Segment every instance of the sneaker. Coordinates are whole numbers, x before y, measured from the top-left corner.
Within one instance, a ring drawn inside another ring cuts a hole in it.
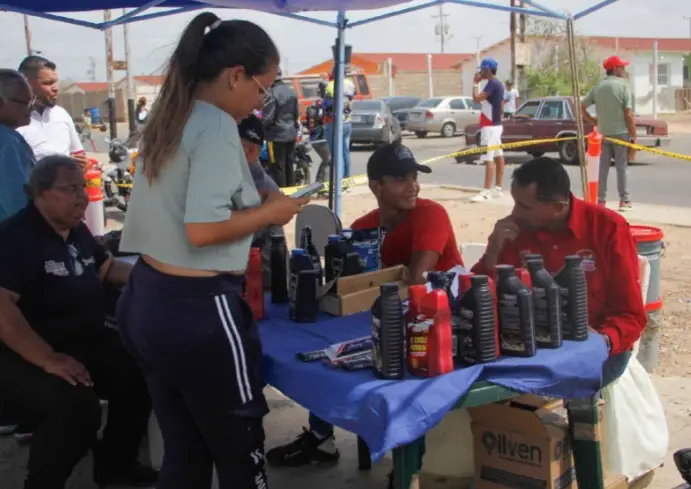
[[[633,209],[633,204],[629,201],[621,201],[619,204],[619,212],[625,212]]]
[[[297,437],[295,441],[286,445],[277,447],[270,450],[266,453],[266,459],[271,466],[278,467],[297,467],[312,464],[334,464],[338,462],[340,454],[335,445],[335,438],[332,436],[325,439],[320,439],[307,429],[303,427],[303,433]]]
[[[503,197],[503,191],[501,187],[495,186],[491,191],[490,195],[492,199],[493,198],[499,198]]]
[[[155,487],[159,477],[159,472],[151,468],[137,462],[126,467],[94,463],[93,476],[94,481],[99,487],[122,486],[142,488],[147,487]]]
[[[0,412],[0,435],[10,435],[14,433],[17,428],[18,423],[17,419],[5,413]]]
[[[597,204],[600,206],[606,207],[607,203],[606,200],[598,200]]]
[[[484,189],[475,196],[469,200],[471,201],[469,202],[483,202],[491,199],[492,198],[491,191],[488,189]]]

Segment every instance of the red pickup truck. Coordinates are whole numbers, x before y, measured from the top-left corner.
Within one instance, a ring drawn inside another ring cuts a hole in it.
[[[574,115],[573,98],[566,96],[557,96],[529,99],[521,105],[514,116],[503,121],[503,130],[502,143],[508,143],[528,141],[538,139],[555,139],[563,137],[575,136],[577,133]],[[636,121],[637,135],[637,143],[649,147],[661,147],[668,146],[670,142],[666,121],[637,117]],[[561,160],[567,164],[578,164],[577,146],[575,141],[564,141],[531,146],[519,151],[524,151],[536,157],[548,152],[558,152]],[[473,124],[465,127],[466,142],[467,146],[478,145],[480,132],[479,124]],[[584,120],[586,134],[592,131],[593,125]]]

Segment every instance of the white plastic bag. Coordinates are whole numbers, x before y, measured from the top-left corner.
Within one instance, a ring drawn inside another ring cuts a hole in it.
[[[663,406],[648,373],[636,358],[635,350],[628,366],[620,378],[602,390],[602,397],[605,401],[605,445],[607,465],[606,472],[624,474],[630,480],[634,480],[657,468],[662,464],[668,448],[668,430]]]

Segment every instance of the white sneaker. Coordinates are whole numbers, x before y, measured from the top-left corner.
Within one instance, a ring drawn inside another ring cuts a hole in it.
[[[471,202],[483,202],[491,199],[492,198],[491,191],[488,189],[484,189],[475,196],[470,199]]]
[[[491,192],[491,198],[499,198],[503,197],[503,191],[501,187],[494,187]]]

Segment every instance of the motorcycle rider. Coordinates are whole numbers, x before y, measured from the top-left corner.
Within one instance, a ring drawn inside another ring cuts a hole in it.
[[[325,182],[325,175],[330,163],[331,158],[328,143],[325,138],[324,129],[324,112],[321,99],[314,102],[306,111],[306,125],[309,132],[309,139],[312,147],[319,156],[321,160],[316,177],[316,181],[321,182]],[[324,82],[323,87],[320,91],[322,93],[326,85]]]
[[[282,74],[279,69],[276,80],[270,89],[271,99],[264,105],[262,119],[265,137],[268,142],[268,149],[270,161],[271,175],[279,187],[287,187],[295,185],[295,178],[293,168],[294,155],[299,126],[299,102],[294,90],[282,80]]]

